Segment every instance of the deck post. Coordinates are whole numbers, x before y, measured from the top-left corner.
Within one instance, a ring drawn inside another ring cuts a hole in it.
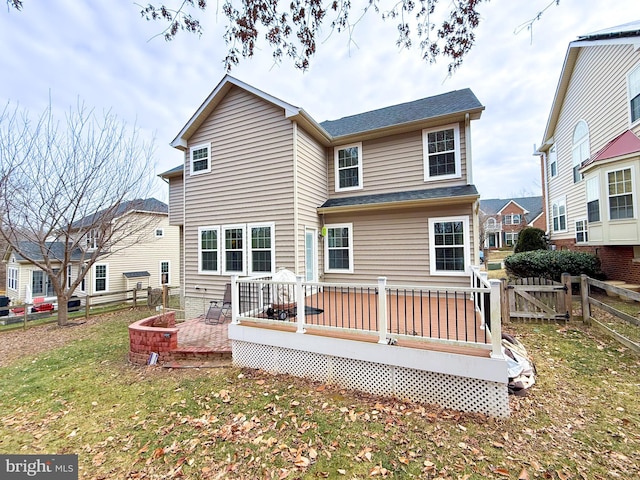
[[[231,281],[231,324],[239,324],[238,318],[239,308],[239,298],[237,284],[238,275],[231,275],[230,279]]]
[[[297,324],[297,328],[296,333],[305,333],[304,324],[305,326],[305,297],[303,283],[303,276],[297,274],[296,279],[296,304]]]
[[[503,358],[501,338],[502,337],[501,326],[501,297],[502,283],[500,280],[490,279],[491,291],[490,304],[491,326],[490,331],[491,335],[492,347],[491,358]],[[485,305],[485,309],[489,306]]]
[[[387,344],[387,331],[388,327],[387,310],[387,304],[386,277],[378,277],[378,309],[379,331],[379,339],[378,343]]]

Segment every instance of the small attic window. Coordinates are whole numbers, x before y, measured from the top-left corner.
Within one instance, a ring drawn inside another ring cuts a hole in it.
[[[155,231],[155,236],[156,238],[160,238],[164,237],[164,229],[162,228],[157,228]]]

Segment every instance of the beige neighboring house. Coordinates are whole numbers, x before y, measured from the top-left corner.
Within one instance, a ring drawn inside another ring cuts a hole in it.
[[[640,112],[640,20],[581,36],[569,44],[540,150],[543,157],[543,182],[545,186],[548,227],[551,243],[555,248],[589,251],[597,254],[601,259],[603,271],[610,277],[636,284],[640,282]]]
[[[272,96],[228,75],[224,77],[174,139],[171,145],[184,152],[184,164],[160,175],[169,181],[169,222],[182,230],[184,294],[187,319],[202,314],[211,299],[221,299],[231,275],[249,276],[270,275],[284,267],[309,281],[344,282],[375,282],[380,275],[397,284],[469,286],[471,264],[478,264],[478,192],[473,184],[471,162],[471,122],[479,119],[484,108],[468,88],[318,124],[306,111]]]
[[[153,198],[125,203],[121,208],[122,213],[112,221],[116,222],[129,221],[134,225],[147,224],[142,231],[135,233],[137,242],[119,245],[114,252],[106,252],[89,270],[82,283],[74,293],[77,297],[127,290],[134,288],[160,287],[165,284],[176,287],[179,283],[180,261],[179,228],[169,224],[167,205]],[[46,273],[20,256],[17,252],[9,248],[4,257],[7,270],[7,294],[14,303],[21,303],[27,300],[42,298],[50,302],[55,302],[55,295]],[[73,281],[84,266],[83,256],[95,246],[94,236],[93,232],[88,232],[82,242],[83,248],[78,248],[73,252],[72,261],[67,270],[68,279]],[[64,247],[60,242],[48,242],[49,258],[62,258]],[[38,245],[25,241],[21,248],[33,252],[39,252]],[[121,297],[114,295],[93,299],[92,304],[114,300]],[[88,217],[73,223],[80,226],[92,220]]]

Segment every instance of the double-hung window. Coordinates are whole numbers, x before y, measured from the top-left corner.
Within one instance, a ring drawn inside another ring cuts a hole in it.
[[[599,178],[598,176],[587,179],[586,184],[587,217],[588,222],[600,222],[600,210],[599,199],[600,195],[599,188]]]
[[[66,274],[67,280],[67,288],[69,288],[72,282],[72,265],[67,265],[67,276]]]
[[[469,217],[449,217],[445,218],[429,218],[430,267],[430,271],[432,275],[462,275],[466,273],[470,259],[469,230]]]
[[[336,192],[354,190],[363,188],[362,144],[362,143],[351,144],[335,148],[334,152],[335,158],[335,188]]]
[[[325,254],[325,271],[330,272],[349,273],[353,273],[353,228],[351,223],[347,224],[340,224],[326,225]]]
[[[220,227],[200,227],[198,230],[198,272],[202,274],[220,274]]]
[[[587,220],[583,219],[579,219],[581,220],[576,220],[575,224],[576,238],[576,243],[586,243],[588,240],[588,228]]]
[[[638,66],[628,74],[628,90],[630,106],[630,118],[632,124],[640,120],[640,66]]]
[[[160,264],[160,275],[161,285],[169,285],[170,283],[170,262],[168,261],[161,261]]]
[[[460,136],[458,123],[434,129],[423,130],[424,179],[425,181],[461,177],[460,145]]]
[[[224,256],[224,260],[223,273],[236,274],[244,274],[245,270],[244,266],[245,238],[245,225],[231,225],[229,226],[223,226]]]
[[[581,180],[581,175],[579,171],[583,162],[589,159],[590,154],[589,139],[589,130],[585,121],[580,120],[575,127],[573,137],[572,157],[573,169],[573,180],[575,184]]]
[[[86,232],[86,245],[88,250],[93,250],[97,248],[98,244],[99,234],[97,229],[91,229]]]
[[[108,264],[95,264],[94,267],[94,292],[104,292],[108,291]]]
[[[505,244],[509,246],[514,246],[517,242],[518,237],[518,233],[516,232],[506,232],[505,235]]]
[[[190,174],[195,175],[210,172],[211,168],[210,159],[210,144],[205,144],[191,147],[190,152]]]
[[[552,202],[552,212],[553,232],[563,232],[567,230],[567,222],[566,203],[566,199],[563,197]]]
[[[248,228],[250,236],[249,253],[249,274],[260,274],[274,272],[275,268],[274,235],[275,225],[272,223],[261,225],[249,225]]]
[[[612,220],[634,218],[632,168],[624,169],[613,171],[607,173],[609,206],[609,219]]]
[[[18,269],[14,267],[8,267],[7,270],[7,288],[16,291],[18,290]]]

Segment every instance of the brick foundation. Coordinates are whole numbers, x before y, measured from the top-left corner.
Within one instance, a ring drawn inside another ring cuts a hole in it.
[[[570,250],[591,253],[597,255],[601,262],[601,267],[608,280],[609,279],[621,280],[633,284],[640,284],[640,264],[633,261],[634,257],[633,246],[603,246],[601,247],[576,245],[574,239],[566,239],[551,242],[559,250]]]

